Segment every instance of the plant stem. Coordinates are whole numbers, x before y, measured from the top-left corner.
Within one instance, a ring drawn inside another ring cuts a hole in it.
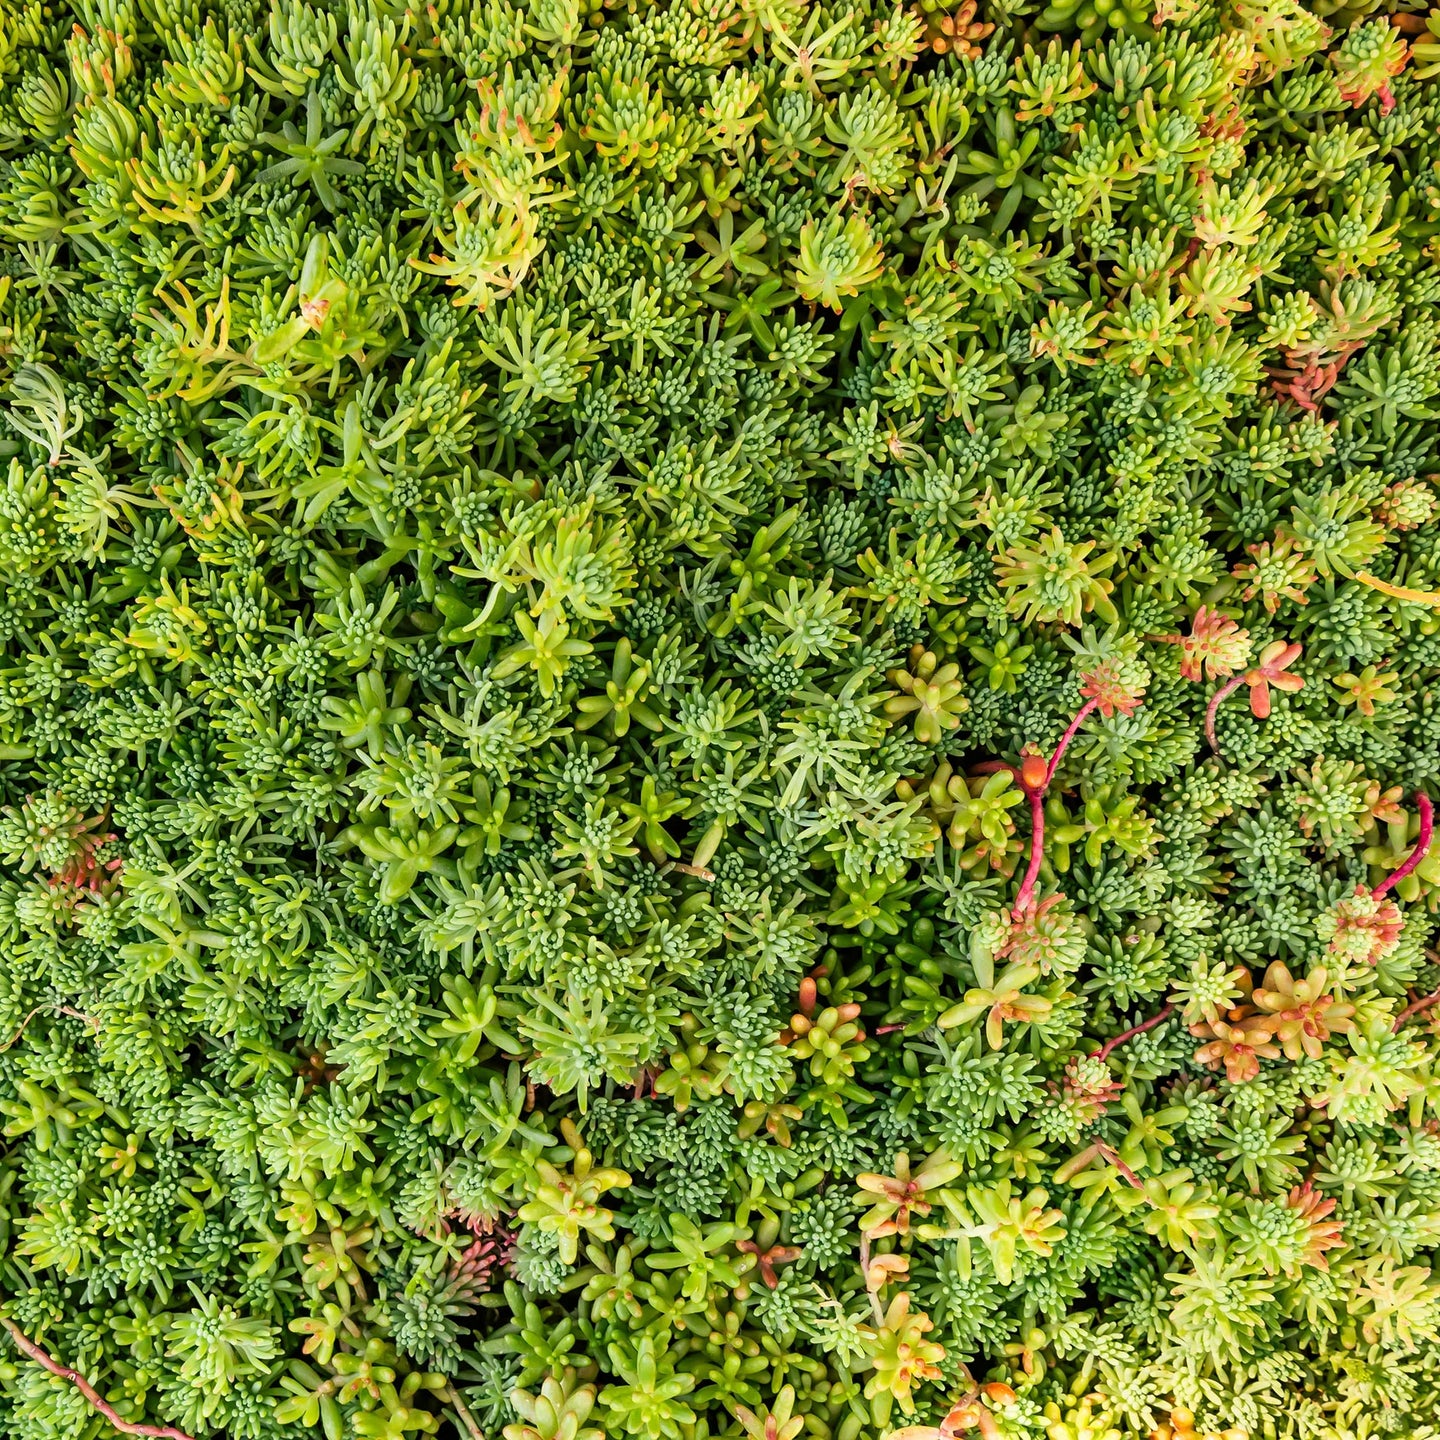
[[[1091,698],[1084,703],[1062,736],[1047,765],[1043,790],[1048,788],[1060,761],[1063,757],[1069,745],[1086,718],[1094,711],[1098,704],[1097,699]]]
[[[1019,781],[1019,771],[1018,767],[1008,762],[996,759],[980,762],[968,768],[972,775],[986,775],[998,773],[1002,771],[1008,772]]]
[[[868,1236],[862,1234],[860,1242],[860,1264],[863,1278],[870,1301],[877,1326],[884,1327],[884,1313],[877,1292],[871,1288],[870,1277],[870,1252]]]
[[[1034,893],[1043,858],[1044,822],[1044,786],[1028,790],[1032,825],[1029,858],[1026,872],[1012,908],[1012,915],[1018,917],[1028,912],[1034,903]]]
[[[43,1004],[35,1007],[25,1016],[14,1035],[0,1047],[0,1052],[6,1051],[15,1045],[22,1037],[29,1024],[41,1010],[48,1008]]]
[[[1428,853],[1433,836],[1433,807],[1428,796],[1418,791],[1415,798],[1420,817],[1419,832],[1415,846],[1407,860],[1397,869],[1379,883],[1372,892],[1372,898],[1377,899],[1416,870]]]
[[[1205,734],[1213,752],[1219,755],[1220,749],[1215,728],[1217,712],[1220,704],[1244,682],[1244,673],[1232,677],[1214,692],[1207,707],[1204,725]]]
[[[1408,1019],[1434,1005],[1440,1001],[1440,989],[1437,990],[1413,1002],[1398,1014],[1392,1026],[1392,1033],[1397,1033]]]
[[[442,1402],[447,1403],[452,1407],[471,1440],[486,1440],[484,1433],[461,1399],[458,1389],[452,1383],[441,1395]]]
[[[1032,831],[1027,869],[1012,909],[1012,915],[1017,918],[1028,912],[1034,903],[1034,892],[1043,858],[1044,822],[1043,801],[1056,771],[1070,744],[1084,722],[1099,707],[1099,698],[1091,697],[1084,702],[1061,737],[1045,766],[1043,776],[1038,783],[1027,783],[1023,766],[1017,767],[1000,762],[989,762],[981,768],[992,771],[1004,769],[1010,772],[1029,800],[1032,824]]]
[[[0,1316],[0,1323],[9,1333],[16,1346],[28,1357],[52,1374],[74,1385],[89,1404],[117,1430],[125,1434],[154,1437],[158,1440],[195,1440],[188,1433],[174,1427],[162,1427],[126,1421],[103,1399],[87,1379],[76,1371],[60,1364],[36,1343],[28,1338],[9,1317]]]
[[[1110,1039],[1098,1050],[1092,1053],[1092,1058],[1107,1061],[1112,1052],[1130,1039],[1159,1025],[1173,1014],[1174,1006],[1167,1003],[1156,1015]]]
[[[55,1013],[82,1021],[97,1029],[101,1025],[97,1019],[69,1006],[41,1004],[33,1008],[26,1016],[15,1034],[0,1047],[0,1054],[11,1048],[22,1038],[30,1022],[43,1010],[48,1009]]]
[[[1044,831],[1045,827],[1043,801],[1058,766],[1079,728],[1098,705],[1098,701],[1092,698],[1085,701],[1062,736],[1046,765],[1043,778],[1038,785],[1026,784],[1022,769],[1007,766],[1027,796],[1030,804],[1032,831],[1027,869],[1011,913],[1017,917],[1026,913],[1034,904],[1033,896],[1043,858]]]

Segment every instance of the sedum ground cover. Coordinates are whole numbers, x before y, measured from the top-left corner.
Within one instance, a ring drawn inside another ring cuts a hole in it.
[[[1195,1440],[1424,1439],[1440,1426],[1440,975],[1429,799],[1440,780],[1440,88],[1440,20],[1394,0],[1083,0],[934,8],[779,0],[396,0],[3,0],[0,22],[0,1429],[15,1440],[183,1437],[495,1440]]]

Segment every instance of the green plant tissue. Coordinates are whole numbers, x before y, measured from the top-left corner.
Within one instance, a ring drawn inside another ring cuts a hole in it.
[[[0,1435],[29,1440],[1440,1440],[1440,844],[1431,845],[1440,761],[1440,13],[1415,0],[509,0],[0,0]]]

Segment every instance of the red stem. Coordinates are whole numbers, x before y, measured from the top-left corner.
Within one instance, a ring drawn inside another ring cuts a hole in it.
[[[1027,869],[1012,908],[1012,915],[1017,918],[1027,913],[1034,903],[1034,892],[1043,860],[1044,822],[1043,800],[1057,768],[1069,745],[1085,720],[1097,708],[1098,700],[1092,698],[1085,701],[1062,736],[1046,766],[1043,781],[1035,787],[1026,785],[1021,770],[1007,765],[1029,798],[1032,826],[1032,831]]]
[[[162,1427],[136,1423],[125,1420],[107,1403],[101,1398],[89,1381],[76,1371],[60,1364],[38,1345],[27,1337],[9,1317],[0,1316],[0,1322],[9,1333],[16,1346],[28,1357],[52,1374],[74,1385],[89,1404],[117,1430],[125,1434],[155,1437],[159,1440],[195,1440],[188,1433],[174,1427]]]
[[[1415,846],[1407,860],[1396,870],[1378,884],[1372,892],[1372,898],[1377,899],[1416,870],[1426,857],[1433,837],[1433,809],[1429,796],[1418,791],[1415,798],[1420,817],[1419,832]]]
[[[1243,672],[1228,680],[1214,692],[1207,707],[1204,725],[1205,735],[1212,750],[1218,755],[1220,751],[1215,726],[1219,705],[1245,681]]]
[[[1417,1014],[1440,1002],[1440,989],[1415,1001],[1399,1013],[1392,1026],[1392,1033],[1397,1033],[1408,1019]]]
[[[1094,711],[1098,704],[1098,699],[1092,698],[1084,703],[1061,738],[1047,765],[1044,788],[1048,788],[1055,772],[1069,745],[1085,719]]]
[[[1027,913],[1034,903],[1034,892],[1043,859],[1044,817],[1044,802],[1045,786],[1028,791],[1032,825],[1032,831],[1027,869],[1012,909],[1012,915],[1017,918]]]
[[[1018,780],[1019,772],[1018,767],[1002,760],[990,760],[977,763],[969,768],[972,775],[993,774],[1002,771],[1007,771]]]
[[[1112,1052],[1130,1039],[1159,1025],[1173,1013],[1174,1009],[1173,1005],[1167,1003],[1156,1015],[1110,1039],[1101,1048],[1093,1053],[1091,1058],[1107,1061]]]

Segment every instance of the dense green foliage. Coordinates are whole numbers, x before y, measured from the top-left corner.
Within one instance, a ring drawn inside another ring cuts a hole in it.
[[[0,0],[0,1312],[0,1428],[9,1440],[98,1440],[122,1424],[189,1436],[563,1440],[951,1440],[1104,1440],[1228,1431],[1299,1440],[1440,1434],[1440,1008],[1427,790],[1440,785],[1440,64],[1440,21],[1371,0],[1083,0],[914,9],[880,0],[203,0]]]

